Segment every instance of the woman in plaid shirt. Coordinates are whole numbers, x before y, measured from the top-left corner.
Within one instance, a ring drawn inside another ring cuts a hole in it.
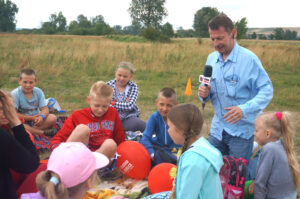
[[[119,114],[123,127],[125,131],[139,131],[143,132],[147,123],[139,119],[140,112],[136,104],[138,96],[138,86],[134,83],[131,80],[135,71],[134,66],[129,62],[120,62],[117,66],[115,73],[115,79],[105,83],[110,86],[114,89],[113,97],[111,105],[116,108]]]

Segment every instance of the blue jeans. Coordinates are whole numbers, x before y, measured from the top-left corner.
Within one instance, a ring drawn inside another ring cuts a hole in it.
[[[254,159],[250,160],[248,165],[247,168],[246,180],[253,180],[255,178],[256,174],[256,169],[258,161],[259,156],[261,151],[261,149],[259,149],[256,154],[253,158]]]
[[[154,157],[152,162],[152,166],[154,166],[161,163],[171,163],[175,165],[177,165],[177,156],[174,155],[171,151],[171,149],[168,149],[160,146],[154,145],[153,144],[154,153]]]
[[[223,130],[222,135],[222,139],[221,141],[214,137],[210,135],[208,141],[222,153],[222,155],[230,155],[236,158],[245,158],[248,162],[252,154],[253,144],[254,140],[254,136],[248,139],[246,139],[228,134],[227,132]]]

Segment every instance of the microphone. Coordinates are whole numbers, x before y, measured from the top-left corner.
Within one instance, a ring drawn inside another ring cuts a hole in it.
[[[204,74],[199,76],[199,82],[203,83],[207,88],[210,84],[212,73],[212,66],[210,65],[205,65],[204,72]],[[202,104],[202,107],[204,111],[205,103],[205,99],[204,97]]]

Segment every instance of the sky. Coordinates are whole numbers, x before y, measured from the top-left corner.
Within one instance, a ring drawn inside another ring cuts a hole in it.
[[[185,29],[191,29],[193,26],[194,14],[203,7],[214,7],[228,15],[234,22],[246,17],[248,22],[248,28],[277,27],[300,27],[300,14],[299,10],[300,4],[300,0],[212,0],[166,0],[165,7],[169,15],[164,19],[163,23],[170,22],[175,30],[182,26]],[[17,24],[17,28],[40,28],[42,22],[50,21],[49,20],[50,15],[55,13],[57,14],[61,11],[67,20],[67,25],[71,21],[76,20],[78,15],[82,14],[89,19],[98,15],[103,15],[105,22],[112,26],[116,25],[127,26],[131,24],[131,19],[128,10],[130,6],[131,0],[11,0],[20,9],[16,16]]]

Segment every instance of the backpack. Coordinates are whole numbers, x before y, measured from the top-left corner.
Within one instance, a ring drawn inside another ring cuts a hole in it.
[[[242,158],[235,158],[231,156],[223,156],[223,160],[224,164],[221,168],[219,175],[220,175],[221,184],[224,195],[224,199],[244,199],[244,190],[246,179],[246,172],[248,161]]]

